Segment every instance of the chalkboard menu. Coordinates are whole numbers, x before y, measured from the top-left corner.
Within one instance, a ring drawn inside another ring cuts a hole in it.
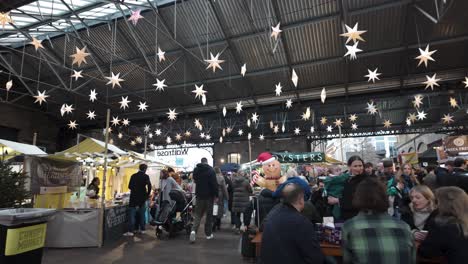
[[[104,242],[114,241],[120,239],[125,232],[127,232],[128,226],[128,216],[127,218],[128,205],[118,206],[110,207],[105,209],[104,218]]]

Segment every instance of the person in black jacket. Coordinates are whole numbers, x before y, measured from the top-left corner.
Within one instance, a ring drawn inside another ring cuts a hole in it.
[[[264,224],[265,226],[262,239],[261,250],[261,259],[262,263],[275,264],[292,263],[296,264],[317,263],[323,263],[324,257],[321,251],[314,229],[314,225],[300,213],[304,208],[304,190],[298,185],[293,183],[287,185],[283,190],[283,204],[270,211]]]
[[[438,202],[438,214],[435,219],[435,223],[432,227],[424,241],[421,244],[419,248],[419,255],[423,257],[428,257],[445,256],[450,264],[466,263],[468,259],[468,196],[462,188],[454,187],[442,187],[436,190],[436,198]]]
[[[246,209],[243,216],[244,218],[244,224],[246,229],[250,224],[253,211],[255,210],[256,214],[254,221],[255,225],[260,228],[262,225],[263,221],[267,215],[272,209],[274,207],[279,203],[279,199],[274,197],[272,191],[268,189],[263,189],[260,193],[258,197],[258,206],[255,201],[250,203],[250,205]]]
[[[129,231],[123,235],[128,236],[134,236],[134,232],[135,224],[137,213],[139,222],[137,226],[139,226],[140,230],[136,232],[144,233],[145,229],[145,216],[146,204],[145,204],[149,197],[152,189],[152,187],[149,176],[146,174],[147,166],[146,164],[140,164],[139,171],[131,176],[130,181],[128,187],[131,191],[130,195],[129,208],[130,212],[129,221]]]
[[[213,168],[209,165],[206,158],[202,158],[200,164],[199,162],[193,172],[193,178],[196,184],[195,191],[196,198],[195,215],[194,224],[191,231],[190,236],[190,242],[194,243],[196,239],[196,233],[199,227],[201,219],[206,212],[205,229],[205,234],[207,239],[212,239],[213,237],[212,231],[213,211],[213,206],[216,201],[217,203],[218,193],[218,185],[215,172]]]

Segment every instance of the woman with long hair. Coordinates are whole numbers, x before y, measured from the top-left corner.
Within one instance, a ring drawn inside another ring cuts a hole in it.
[[[427,257],[445,256],[450,264],[466,263],[468,259],[468,195],[460,188],[451,186],[449,187],[443,187],[436,190],[436,196],[438,208],[438,213],[435,219],[435,223],[429,232],[426,238],[422,243],[419,249],[420,256]]]
[[[92,181],[88,186],[87,189],[86,196],[91,199],[97,199],[101,196],[99,196],[100,190],[99,185],[100,187],[100,180],[98,177],[94,177]]]
[[[416,174],[415,175],[415,170],[411,164],[407,163],[405,163],[398,171],[397,175],[396,176],[397,180],[401,180],[404,181],[405,187],[405,192],[407,193],[415,186],[420,184]]]
[[[420,240],[424,239],[426,232],[429,231],[434,221],[437,211],[435,211],[435,197],[433,193],[430,188],[424,185],[418,185],[411,189],[409,194],[411,201],[408,210],[402,211],[401,219],[409,225],[412,231],[413,235],[416,240]]]
[[[228,194],[226,183],[222,173],[219,167],[215,167],[214,169],[216,174],[216,177],[218,185],[218,203],[217,201],[218,209],[216,217],[215,215],[215,220],[213,224],[213,231],[220,230],[221,226],[221,220],[224,214],[224,201],[228,199],[229,195]]]

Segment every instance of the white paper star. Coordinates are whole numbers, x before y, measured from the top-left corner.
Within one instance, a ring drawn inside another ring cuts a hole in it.
[[[204,87],[203,83],[201,86],[195,85],[195,90],[192,91],[192,93],[195,93],[195,97],[196,99],[203,96],[207,91],[203,90],[203,85]]]
[[[203,132],[201,133],[200,134],[200,138],[204,139],[206,136],[207,135]]]
[[[42,40],[39,40],[34,37],[31,39],[33,39],[32,42],[28,43],[34,45],[36,51],[40,48],[44,49],[43,45],[41,44]]]
[[[427,114],[423,111],[419,112],[418,110],[417,118],[418,116],[418,120],[424,120],[425,119]]]
[[[129,119],[125,118],[122,120],[122,125],[125,126],[129,126],[130,122]]]
[[[310,107],[307,107],[306,110],[306,112],[302,114],[302,119],[305,120],[309,120],[311,116],[311,114]]]
[[[430,56],[438,50],[429,51],[429,45],[427,45],[425,49],[426,50],[421,50],[423,49],[419,48],[420,55],[414,59],[416,59],[419,60],[418,67],[423,63],[425,64],[425,67],[427,67],[428,63],[429,60],[434,61],[436,61]]]
[[[90,96],[89,94],[90,99],[89,100],[93,102],[96,100],[97,100],[97,94],[95,90],[90,90]]]
[[[208,140],[206,141],[211,140],[211,135],[207,134],[205,137],[205,139]]]
[[[164,60],[165,62],[165,52],[160,49],[160,47],[158,47],[158,52],[157,54],[159,61],[160,62]]]
[[[146,102],[139,102],[138,109],[139,107],[139,110],[143,112],[143,111],[147,111],[147,108],[148,106]]]
[[[282,127],[281,129],[283,133],[285,132],[286,128],[285,129],[285,125],[283,122]]]
[[[279,22],[276,27],[271,27],[272,29],[271,37],[274,38],[276,39],[274,40],[277,40],[279,35],[282,31],[281,29],[280,31],[280,22]]]
[[[374,102],[370,102],[372,103],[367,103],[367,108],[365,109],[367,109],[369,114],[373,115],[377,113],[378,110],[377,109],[375,105],[374,106]]]
[[[90,111],[87,113],[87,119],[94,120],[96,116],[95,111],[88,110]]]
[[[75,121],[71,121],[71,119],[68,125],[69,129],[72,129],[73,130],[77,128],[78,124],[77,124],[75,119]]]
[[[219,60],[220,53],[216,53],[218,54],[215,56],[210,52],[210,57],[212,57],[208,60],[203,60],[209,64],[206,69],[212,68],[213,69],[213,73],[215,72],[218,67],[221,71],[222,69],[223,68],[219,65],[225,61],[223,60]]]
[[[465,84],[465,88],[468,88],[468,77],[465,77],[465,81],[462,82]]]
[[[129,19],[127,20],[130,21],[131,21],[134,26],[136,26],[138,22],[139,19],[144,18],[141,14],[140,15],[141,11],[139,8],[138,10],[132,11],[131,10],[131,15]]]
[[[42,105],[42,102],[47,102],[46,100],[49,96],[45,94],[46,92],[46,90],[45,90],[42,92],[40,92],[39,90],[37,91],[38,95],[32,97],[36,98],[36,99],[34,103],[39,103],[39,105]]]
[[[168,117],[169,120],[172,121],[176,120],[178,112],[177,114],[175,111],[175,109],[169,109],[169,112],[167,113]]]
[[[143,140],[141,136],[139,136],[135,138],[135,141],[139,144],[140,144],[144,141]]]
[[[357,58],[356,52],[361,52],[362,50],[358,48],[357,47],[359,43],[360,42],[355,42],[353,46],[345,45],[347,49],[347,53],[343,56],[345,57],[349,55],[351,60],[353,60]]]
[[[219,140],[220,143],[223,143],[223,137],[220,137]]]
[[[125,111],[125,109],[130,107],[128,105],[131,101],[128,100],[128,96],[126,97],[121,97],[122,99],[122,101],[118,102],[121,104],[120,108],[123,108]]]
[[[230,134],[232,132],[233,128],[231,127],[227,127],[226,130],[227,134]]]
[[[326,125],[327,121],[327,118],[325,117],[321,117],[321,120],[320,121],[322,125]]]
[[[247,119],[247,126],[250,127],[251,126],[251,122],[250,119]]]
[[[380,80],[378,76],[382,74],[377,72],[378,68],[377,68],[373,71],[372,72],[369,68],[368,71],[368,75],[366,75],[364,76],[368,78],[368,82],[373,81],[371,82],[375,83],[375,80]]]
[[[153,138],[153,134],[152,133],[148,133],[148,138],[152,139]]]
[[[291,79],[295,87],[297,87],[298,83],[298,76],[293,68],[292,73],[292,77]]]
[[[62,116],[66,113],[71,114],[74,109],[72,103],[71,105],[65,104],[63,106],[62,104],[63,112],[61,109],[62,115]]]
[[[150,149],[154,150],[155,149],[155,145],[152,143],[149,145]]]
[[[251,121],[255,123],[258,122],[259,115],[256,114],[258,113],[254,113],[251,118],[253,120]]]
[[[454,122],[453,116],[452,116],[449,114],[444,114],[444,116],[445,117],[441,118],[444,124],[449,124]]]
[[[156,79],[157,83],[152,85],[156,87],[156,91],[164,91],[164,87],[168,87],[167,86],[165,83],[165,79],[164,78],[161,82],[159,79]]]
[[[441,86],[437,83],[442,79],[436,79],[436,74],[435,74],[431,77],[430,77],[426,75],[427,81],[423,82],[423,84],[426,84],[425,90],[426,89],[430,87],[432,91],[434,87],[434,85],[437,86]]]
[[[336,127],[340,127],[344,124],[343,123],[341,119],[336,119],[334,123],[334,124]]]
[[[76,53],[72,55],[69,56],[73,58],[72,66],[76,63],[77,63],[79,68],[83,62],[87,64],[86,57],[90,55],[90,53],[86,53],[86,47],[82,47],[84,48],[80,50],[78,47],[74,47],[76,48]]]
[[[160,129],[156,129],[158,130],[155,130],[155,134],[158,136],[159,136],[163,133],[162,132]]]
[[[251,133],[248,133],[248,140],[251,140],[252,136]]]
[[[351,122],[355,122],[357,119],[358,118],[356,114],[352,114],[349,116],[349,119]]]
[[[313,133],[315,132],[315,128],[312,126],[311,125],[310,132]]]
[[[135,146],[136,144],[137,143],[133,140],[131,140],[130,143],[131,146]]]
[[[112,121],[111,122],[113,126],[118,126],[120,123],[120,119],[117,117],[113,117]]]
[[[247,71],[246,64],[244,64],[241,68],[241,74],[244,78],[245,77],[246,69]]]
[[[351,127],[353,131],[354,130],[357,130],[358,129],[358,125],[355,123],[353,123]]]
[[[332,132],[333,129],[332,126],[328,126],[326,130],[328,131],[326,132]]]
[[[454,108],[455,108],[459,107],[458,103],[455,98],[451,97],[450,96],[449,102],[451,107]]]
[[[118,85],[120,88],[121,86],[120,82],[125,80],[123,79],[119,78],[120,74],[119,72],[116,76],[113,72],[111,72],[111,76],[109,77],[104,77],[110,81],[105,84],[107,85],[112,84],[112,88],[114,89],[115,85]]]
[[[241,136],[243,135],[243,130],[241,129],[238,130],[238,135]]]
[[[321,102],[324,103],[325,103],[326,97],[326,88],[323,88],[321,94]]]
[[[74,72],[71,76],[73,79],[74,77],[76,82],[78,79],[79,78],[83,78],[82,73],[81,75],[82,71],[79,71],[73,70]]]
[[[384,123],[384,127],[388,129],[389,128],[391,127],[392,123],[391,124],[390,120],[385,120]]]
[[[222,111],[224,118],[226,116],[227,112],[227,110],[225,106],[224,106]]]
[[[177,133],[175,137],[176,141],[180,141],[182,138],[181,134]]]
[[[417,115],[414,113],[410,113],[408,118],[410,121],[411,122],[415,122],[417,119]]]
[[[263,141],[264,140],[264,136],[262,133],[259,137],[259,140]]]
[[[292,107],[292,100],[291,99],[287,99],[286,104],[286,108],[289,109]]]
[[[282,87],[280,82],[276,85],[275,86],[275,92],[276,96],[280,96],[282,92]]]
[[[236,109],[236,113],[238,113],[239,114],[242,110],[243,104],[242,106],[242,101],[238,101],[240,102],[237,102]]]
[[[123,138],[123,134],[121,133],[119,133],[118,136],[119,139],[122,139]]]
[[[415,97],[414,95],[413,105],[415,108],[419,108],[423,103],[423,96],[421,95],[416,95]]]
[[[150,126],[147,124],[145,124],[144,131],[146,133],[148,133],[150,130]]]
[[[275,125],[273,129],[273,131],[276,135],[279,131],[279,126],[277,125]]]
[[[296,135],[299,135],[301,131],[300,128],[296,127],[294,131],[295,136]]]
[[[411,126],[412,125],[412,121],[408,118],[406,120],[406,124],[407,126]]]
[[[9,80],[6,84],[6,90],[8,91],[12,88],[13,84],[13,80]]]
[[[340,36],[347,37],[346,44],[350,41],[353,40],[354,44],[355,43],[358,41],[356,40],[365,41],[360,35],[366,32],[365,30],[359,31],[358,28],[358,23],[356,23],[353,28],[352,28],[347,25],[345,25],[347,32],[342,34],[340,34]]]
[[[194,122],[195,127],[201,130],[202,126],[202,125],[199,119],[195,119]]]
[[[190,137],[191,136],[191,132],[188,130],[186,131],[185,132],[185,137]]]

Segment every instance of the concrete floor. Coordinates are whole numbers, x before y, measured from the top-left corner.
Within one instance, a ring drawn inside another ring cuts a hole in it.
[[[251,263],[251,262],[243,260],[238,251],[240,236],[233,233],[228,224],[222,224],[224,229],[214,233],[214,240],[205,240],[203,229],[203,225],[201,225],[195,244],[190,244],[186,235],[183,231],[176,237],[164,240],[156,240],[153,228],[148,229],[146,234],[128,238],[124,237],[120,240],[113,244],[107,245],[102,248],[57,249],[45,249],[42,264],[81,264],[104,263],[120,264],[153,263],[187,263],[220,264],[218,263],[228,264]]]

